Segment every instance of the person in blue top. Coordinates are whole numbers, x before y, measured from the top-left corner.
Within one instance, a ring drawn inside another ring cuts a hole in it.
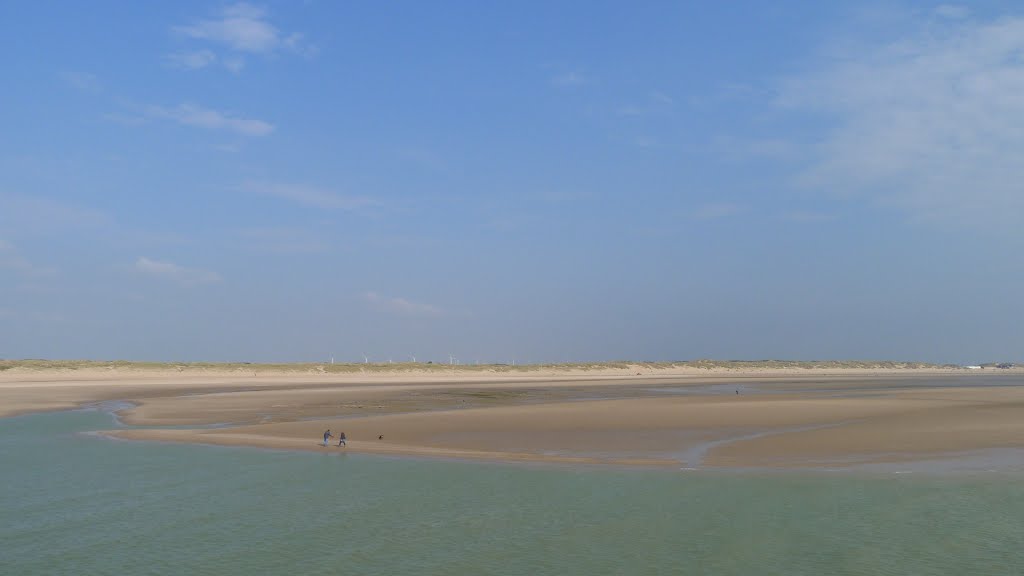
[[[327,446],[329,441],[329,439],[333,437],[333,435],[329,429],[323,433],[323,446]]]

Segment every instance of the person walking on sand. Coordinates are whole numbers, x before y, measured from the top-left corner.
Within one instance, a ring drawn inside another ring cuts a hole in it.
[[[333,435],[330,430],[331,429],[327,429],[323,434],[323,446],[327,446],[329,441],[329,439],[333,437]]]
[[[341,431],[338,436],[339,440],[338,446],[346,446],[347,448],[347,441],[345,432]]]

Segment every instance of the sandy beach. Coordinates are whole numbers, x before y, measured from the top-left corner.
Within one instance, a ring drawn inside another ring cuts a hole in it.
[[[522,461],[584,462],[652,466],[822,468],[863,464],[951,458],[985,449],[1024,449],[1024,372],[1017,370],[968,370],[948,368],[706,368],[629,365],[599,368],[545,368],[527,371],[379,369],[341,372],[253,369],[89,368],[69,370],[12,368],[0,372],[0,416],[63,409],[116,400],[132,404],[118,415],[131,426],[176,426],[167,428],[113,430],[106,433],[119,438],[290,449]],[[320,446],[323,430],[347,433],[348,447]]]

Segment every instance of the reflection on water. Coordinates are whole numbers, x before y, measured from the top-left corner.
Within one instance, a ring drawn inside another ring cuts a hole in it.
[[[110,426],[109,417],[99,412],[72,412],[0,419],[0,512],[0,573],[7,574],[587,574],[843,575],[862,574],[1015,574],[1024,563],[1024,484],[1018,474],[897,474],[861,471],[837,474],[721,473],[504,465],[112,441],[80,433]]]

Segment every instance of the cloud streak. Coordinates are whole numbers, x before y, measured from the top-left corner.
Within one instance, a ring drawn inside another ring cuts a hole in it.
[[[589,78],[582,73],[577,71],[568,71],[556,75],[551,78],[551,82],[554,86],[564,88],[578,87],[586,84],[589,82]]]
[[[646,101],[641,104],[630,104],[619,107],[616,111],[616,115],[627,117],[640,117],[649,115],[655,113],[664,113],[670,110],[674,104],[674,99],[666,93],[659,91],[653,91],[649,95]]]
[[[152,106],[147,109],[147,116],[152,118],[169,120],[183,125],[215,130],[223,130],[246,136],[265,136],[270,134],[276,129],[273,125],[262,120],[245,118],[192,104],[184,103],[172,108],[157,106]]]
[[[395,315],[411,317],[437,317],[443,315],[443,311],[441,309],[431,305],[413,302],[403,298],[397,297],[387,297],[371,291],[364,294],[364,298],[370,305],[379,310]]]
[[[169,262],[150,259],[146,257],[139,257],[135,264],[136,270],[149,276],[173,282],[179,285],[189,287],[193,286],[213,284],[222,282],[221,276],[215,272],[193,268],[188,268]]]
[[[267,11],[257,6],[242,2],[224,7],[218,18],[200,20],[190,25],[172,27],[172,31],[179,35],[221,46],[235,56],[219,57],[209,50],[168,55],[168,59],[187,69],[194,69],[208,66],[218,59],[227,69],[237,73],[244,67],[244,61],[240,55],[247,54],[267,56],[284,51],[288,51],[309,56],[315,53],[315,48],[309,45],[299,33],[283,33],[269,21]]]
[[[970,10],[967,6],[944,4],[935,8],[934,12],[938,16],[951,19],[963,19],[970,16]]]
[[[825,222],[835,220],[835,215],[822,212],[807,210],[792,210],[781,213],[780,217],[785,220],[793,222],[808,223]]]
[[[7,270],[23,278],[29,279],[54,276],[58,273],[55,269],[36,265],[20,254],[14,245],[0,238],[0,271]]]
[[[283,199],[302,205],[322,209],[351,211],[380,205],[378,201],[365,196],[343,195],[314,187],[304,185],[284,183],[250,182],[241,187],[245,190],[267,196]]]
[[[111,218],[106,214],[89,208],[85,208],[41,196],[33,196],[18,194],[0,194],[0,228],[24,232],[64,234],[70,229],[84,229],[101,227],[111,224]]]
[[[279,254],[315,253],[324,252],[329,249],[330,245],[309,230],[304,228],[272,227],[256,227],[236,230],[236,234],[250,247],[264,252]]]
[[[173,53],[166,56],[167,63],[173,67],[189,70],[195,70],[205,68],[216,62],[217,58],[215,54],[209,50],[197,50],[195,51],[186,51]]]
[[[224,8],[219,19],[211,20],[202,20],[191,25],[173,27],[176,32],[193,38],[207,40],[223,44],[234,50],[255,53],[268,53],[280,48],[283,42],[280,32],[266,20],[266,10],[244,3],[239,3]]]
[[[61,78],[71,86],[80,91],[90,93],[98,93],[102,91],[102,85],[97,76],[89,73],[74,71],[61,73]]]
[[[1024,18],[1007,18],[986,22],[948,19],[962,13],[944,9],[947,17],[885,46],[865,45],[822,63],[817,70],[786,82],[778,102],[782,107],[803,113],[824,114],[832,121],[815,153],[815,161],[801,174],[800,183],[811,188],[870,198],[882,204],[897,206],[919,219],[989,227],[998,222],[1000,228],[1022,230],[1016,216],[1024,212],[1024,165],[1019,161],[1024,153],[1024,69]]]
[[[693,212],[692,217],[698,220],[715,220],[734,216],[746,210],[747,206],[735,203],[710,203],[702,206]]]

